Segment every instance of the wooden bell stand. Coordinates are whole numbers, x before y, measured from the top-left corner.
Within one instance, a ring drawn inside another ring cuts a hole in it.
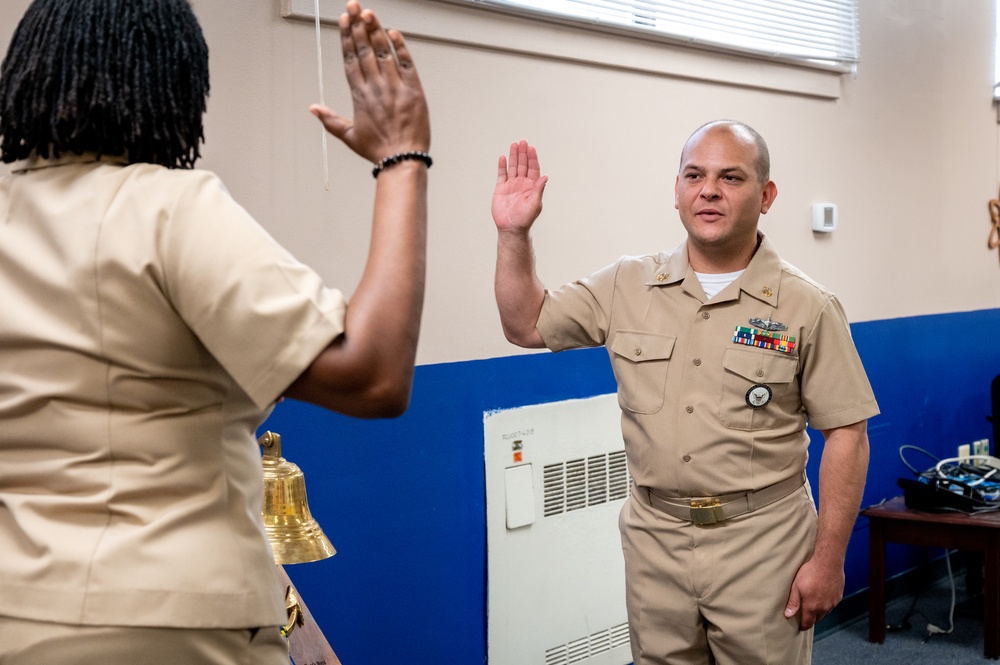
[[[295,588],[283,566],[279,565],[278,568],[286,589],[290,590],[289,598],[294,598],[298,608],[299,615],[288,637],[291,660],[295,665],[342,665],[303,601],[301,596]]]

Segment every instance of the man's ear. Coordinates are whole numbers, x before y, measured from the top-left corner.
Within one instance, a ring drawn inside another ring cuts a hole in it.
[[[773,203],[778,193],[776,185],[773,181],[768,181],[764,187],[761,206],[761,214],[766,214]]]

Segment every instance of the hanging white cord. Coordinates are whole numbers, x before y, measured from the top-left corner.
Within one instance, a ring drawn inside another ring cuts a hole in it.
[[[325,107],[322,59],[321,28],[319,0],[314,0],[315,25],[316,35],[317,64],[319,87],[319,103]],[[328,158],[327,133],[326,128],[321,126],[322,132],[322,153],[325,190],[329,191],[330,186]]]
[[[939,634],[951,634],[954,630],[954,615],[956,604],[956,587],[953,573],[950,562],[950,554],[948,549],[945,549],[945,555],[947,570],[951,587],[951,603],[949,615],[949,628],[946,630],[934,624],[927,623],[927,635],[924,641],[925,643],[932,635]]]

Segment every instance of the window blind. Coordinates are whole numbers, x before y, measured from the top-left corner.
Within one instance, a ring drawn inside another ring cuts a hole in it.
[[[848,71],[859,61],[859,32],[856,0],[447,0],[461,4],[467,4],[546,19],[677,42],[718,50],[732,51],[776,59],[825,66]]]

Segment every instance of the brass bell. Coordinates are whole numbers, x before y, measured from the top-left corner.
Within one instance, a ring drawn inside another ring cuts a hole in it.
[[[310,512],[307,501],[304,477],[299,467],[281,457],[281,436],[268,430],[257,441],[263,449],[262,459],[264,482],[264,498],[262,515],[267,536],[272,548],[275,561],[278,565],[316,561],[335,555],[335,550]]]

